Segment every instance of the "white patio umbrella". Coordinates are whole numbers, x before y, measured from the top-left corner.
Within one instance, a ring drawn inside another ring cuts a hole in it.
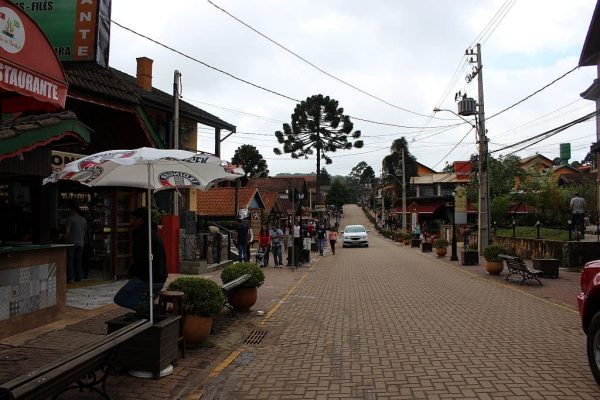
[[[147,189],[148,199],[149,282],[150,296],[150,322],[153,322],[153,292],[151,226],[151,197],[152,191],[181,188],[193,188],[205,190],[222,180],[232,180],[243,176],[243,170],[235,168],[230,164],[221,160],[217,157],[210,155],[181,150],[145,148],[130,150],[114,150],[97,153],[69,163],[60,171],[54,173],[44,180],[44,184],[66,180],[79,182],[88,186],[121,186]]]

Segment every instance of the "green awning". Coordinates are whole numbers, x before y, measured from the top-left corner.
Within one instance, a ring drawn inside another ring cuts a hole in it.
[[[71,137],[81,142],[86,144],[90,143],[92,130],[77,119],[65,119],[49,114],[47,119],[40,118],[33,120],[20,121],[10,126],[4,126],[0,127],[0,160],[13,157],[17,155],[65,138]]]

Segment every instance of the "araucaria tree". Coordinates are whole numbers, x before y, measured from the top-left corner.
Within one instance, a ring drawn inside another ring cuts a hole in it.
[[[350,139],[360,139],[361,131],[353,131],[353,124],[348,116],[344,114],[344,109],[338,106],[338,101],[320,94],[309,97],[295,106],[294,112],[291,116],[291,124],[283,124],[283,131],[274,132],[278,142],[283,145],[282,149],[274,148],[274,154],[289,153],[295,159],[302,157],[306,158],[316,153],[316,163],[317,182],[320,182],[321,164],[322,157],[327,165],[332,163],[332,158],[326,154],[330,152],[334,152],[340,149],[363,148],[363,140],[348,141]]]
[[[252,178],[267,177],[269,172],[266,162],[255,146],[245,144],[239,147],[236,151],[232,159],[232,164],[241,165],[247,177]]]

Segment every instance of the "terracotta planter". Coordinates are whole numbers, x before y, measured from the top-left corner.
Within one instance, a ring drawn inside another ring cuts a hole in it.
[[[489,274],[494,275],[498,275],[503,269],[503,265],[502,261],[498,262],[487,261],[486,264],[486,270]]]
[[[411,244],[411,240],[409,239],[407,240],[403,240],[403,244],[407,246],[409,246]]]
[[[447,248],[445,247],[441,248],[436,248],[436,253],[438,257],[442,257],[446,255],[447,253]]]
[[[205,317],[193,315],[186,315],[184,320],[184,324],[183,331],[186,343],[189,344],[195,345],[199,344],[205,340],[209,337],[212,325],[213,317]]]
[[[229,302],[233,308],[237,311],[247,311],[256,303],[257,297],[257,288],[238,288],[234,290],[234,291],[229,300]]]

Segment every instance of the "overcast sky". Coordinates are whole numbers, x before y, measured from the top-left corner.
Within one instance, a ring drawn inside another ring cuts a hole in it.
[[[477,153],[476,136],[467,123],[449,130],[438,127],[463,122],[449,112],[432,113],[435,107],[457,110],[453,95],[459,91],[477,99],[477,79],[468,84],[464,78],[473,68],[464,55],[466,49],[480,42],[482,49],[485,113],[488,117],[520,100],[577,66],[595,5],[594,0],[371,0],[211,0],[218,6],[324,71],[368,93],[362,93],[319,71],[261,36],[205,0],[179,0],[172,2],[152,0],[112,0],[112,17],[114,21],[175,49],[184,54],[250,82],[294,99],[302,100],[319,93],[337,99],[347,115],[410,128],[395,127],[353,120],[355,130],[361,130],[365,147],[332,153],[333,164],[324,166],[331,175],[347,175],[356,164],[364,160],[378,173],[393,140],[405,136],[409,142],[409,151],[422,163],[436,170],[455,160],[464,160]],[[154,60],[153,86],[172,93],[174,69],[182,73],[182,99],[236,126],[237,132],[222,143],[221,158],[230,160],[237,148],[244,143],[254,145],[267,161],[271,175],[286,172],[315,172],[316,160],[293,160],[287,155],[276,156],[272,151],[278,144],[274,134],[290,117],[297,102],[250,86],[140,37],[113,24],[111,28],[110,66],[135,76],[136,57],[145,56]],[[580,98],[580,93],[590,86],[596,75],[595,67],[584,67],[574,71],[536,96],[486,122],[491,151],[566,123],[594,111],[594,103]],[[584,158],[596,136],[595,122],[591,119],[517,153],[522,158],[538,152],[550,158],[559,157],[559,143],[571,143],[572,161]],[[199,150],[214,152],[214,136],[211,130],[199,128]]]

